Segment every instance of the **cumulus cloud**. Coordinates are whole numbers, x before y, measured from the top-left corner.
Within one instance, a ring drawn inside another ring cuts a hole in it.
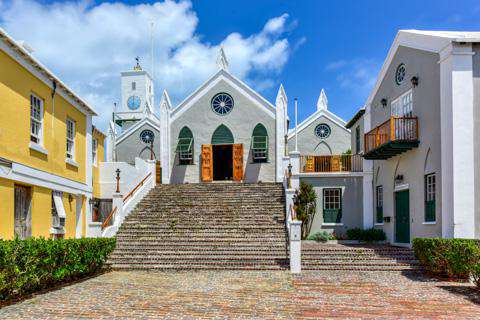
[[[235,75],[252,84],[260,84],[261,89],[267,89],[275,83],[274,79],[287,62],[291,51],[287,35],[290,30],[295,27],[295,22],[289,22],[289,15],[285,14],[268,20],[259,32],[247,36],[237,33],[228,34],[220,43],[212,44],[202,40],[196,32],[199,21],[190,1],[169,1],[132,5],[114,2],[97,4],[91,1],[42,3],[34,0],[14,0],[10,2],[0,0],[0,25],[17,40],[24,40],[35,49],[34,55],[57,74],[79,94],[92,104],[100,115],[96,122],[103,129],[109,119],[113,103],[120,98],[120,72],[132,69],[135,56],[141,56],[144,69],[150,70],[150,22],[154,22],[156,106],[158,105],[161,89],[166,88],[175,102],[181,100],[216,71],[215,61],[220,45],[224,46],[230,65],[230,69]]]
[[[347,89],[354,94],[361,97],[368,96],[375,83],[380,68],[380,64],[378,61],[371,59],[360,59],[342,60],[334,61],[326,65],[325,70],[329,72],[336,73],[336,79],[341,89]]]

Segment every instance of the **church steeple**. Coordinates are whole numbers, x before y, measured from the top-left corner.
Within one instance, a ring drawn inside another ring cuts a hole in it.
[[[228,67],[229,65],[223,46],[221,46],[217,57],[217,61],[216,62],[218,67],[223,70],[228,71]]]
[[[317,102],[317,111],[322,110],[327,110],[328,106],[328,100],[324,89],[322,87],[322,89]]]

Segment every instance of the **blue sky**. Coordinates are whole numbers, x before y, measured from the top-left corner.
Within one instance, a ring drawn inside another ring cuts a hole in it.
[[[267,0],[170,2],[164,3],[129,1],[122,3],[36,1],[32,0],[10,1],[0,0],[0,25],[15,38],[25,40],[36,50],[35,55],[95,106],[102,116],[95,121],[104,130],[113,102],[119,99],[119,73],[132,65],[134,56],[139,55],[148,60],[148,20],[156,20],[156,104],[162,89],[167,88],[174,102],[178,102],[210,75],[215,67],[213,63],[219,45],[223,44],[231,61],[232,71],[273,103],[280,83],[283,83],[290,101],[290,115],[293,119],[293,97],[299,98],[299,119],[303,119],[313,112],[321,87],[326,89],[330,109],[347,121],[366,99],[390,45],[398,29],[465,30],[480,30],[480,1],[438,1],[279,1]]]

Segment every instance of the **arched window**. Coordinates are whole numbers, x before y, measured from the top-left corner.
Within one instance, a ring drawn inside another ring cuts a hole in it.
[[[234,140],[233,135],[229,129],[224,125],[222,124],[215,130],[212,136],[211,144],[213,145],[232,144],[234,143]]]
[[[179,158],[179,165],[186,165],[193,164],[193,152],[194,148],[193,143],[194,143],[192,131],[186,126],[181,129],[178,138],[178,142],[176,150]]]
[[[259,123],[255,127],[252,134],[252,140],[251,144],[253,161],[256,162],[268,162],[268,134],[266,129],[263,125]]]

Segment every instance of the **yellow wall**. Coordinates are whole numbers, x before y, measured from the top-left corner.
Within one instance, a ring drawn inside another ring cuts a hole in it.
[[[94,163],[92,166],[93,189],[93,197],[98,198],[100,198],[100,185],[99,181],[100,169],[100,163],[105,161],[104,160],[105,152],[104,145],[105,139],[105,135],[96,130],[94,130],[92,136],[94,138],[98,140],[97,158],[97,162],[96,167]]]
[[[13,190],[14,185],[13,181],[8,180],[0,178],[0,239],[9,239],[13,237],[14,231],[14,188]]]
[[[86,146],[86,116],[70,104],[57,93],[55,97],[55,112],[54,114],[50,88],[25,69],[4,52],[0,50],[0,157],[73,180],[84,183],[86,178],[85,158]],[[48,152],[48,156],[29,149],[30,135],[30,96],[31,92],[44,99],[43,138],[43,146]],[[66,117],[76,120],[75,161],[79,164],[79,168],[66,164]]]
[[[51,208],[52,210],[52,190],[37,186],[30,186],[32,194],[31,203],[31,226],[32,237],[42,237],[49,238],[52,219]],[[0,239],[12,239],[14,236],[14,188],[15,182],[13,181],[0,178]],[[63,192],[63,202],[67,218],[66,217],[65,229],[66,231],[65,238],[74,238],[76,231],[76,200],[72,194],[72,202],[69,201],[69,195]],[[21,184],[27,186],[29,185]]]

